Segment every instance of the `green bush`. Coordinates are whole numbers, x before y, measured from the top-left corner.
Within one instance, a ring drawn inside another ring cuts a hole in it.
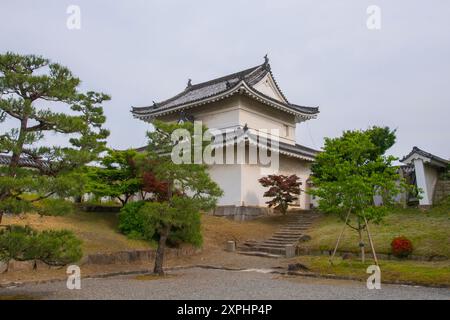
[[[143,217],[140,213],[140,209],[145,205],[145,201],[138,201],[134,202],[128,202],[120,211],[118,218],[119,220],[118,227],[120,231],[129,237],[135,239],[143,239],[144,230]]]
[[[0,261],[8,261],[11,259],[22,260],[26,260],[32,254],[36,232],[29,227],[15,226],[11,226],[7,229],[0,230]]]
[[[48,198],[38,202],[35,209],[40,215],[51,216],[59,216],[69,214],[74,212],[74,204],[71,202],[63,199],[55,198]]]
[[[33,206],[28,201],[24,201],[12,198],[8,198],[6,199],[1,201],[0,204],[0,211],[3,212],[14,214],[19,214],[29,212],[33,210]]]
[[[48,231],[43,231],[36,236],[36,250],[34,258],[41,260],[51,265],[65,265],[69,263],[79,261],[82,257],[82,248],[81,250],[82,241],[75,236],[70,230],[50,230]]]
[[[7,261],[11,259],[20,260],[41,260],[51,265],[63,265],[80,260],[82,256],[81,241],[71,231],[65,230],[56,231],[52,230],[48,231],[38,232],[29,227],[11,226],[8,228],[0,231],[0,260]]]
[[[165,212],[166,215],[177,214],[174,210],[178,210],[175,208],[169,208],[167,203],[150,202],[140,201],[138,202],[130,202],[123,207],[119,215],[119,230],[130,238],[151,241],[158,241],[159,237],[157,230],[159,226],[158,224],[161,220],[161,212]],[[186,202],[177,207],[182,208],[185,221],[172,227],[167,240],[168,246],[178,246],[183,243],[188,243],[199,247],[202,243],[200,212],[197,207],[190,205],[189,200],[179,200]]]

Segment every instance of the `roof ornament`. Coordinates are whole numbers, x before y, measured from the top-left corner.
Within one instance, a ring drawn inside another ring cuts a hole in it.
[[[248,126],[246,122],[243,128],[244,132],[246,132],[248,130]]]
[[[153,105],[153,107],[157,107],[157,103],[154,101],[152,101]]]
[[[186,122],[194,122],[195,119],[193,115],[187,114],[184,110],[180,112],[180,115],[178,120],[178,124],[182,124]]]
[[[231,87],[231,85],[229,81],[230,80],[226,80],[226,83],[225,84],[227,89]]]
[[[270,71],[270,67],[268,55],[267,53],[264,57],[264,63],[263,65],[264,69]]]
[[[187,84],[187,88],[190,88],[192,85],[192,81],[189,77]]]

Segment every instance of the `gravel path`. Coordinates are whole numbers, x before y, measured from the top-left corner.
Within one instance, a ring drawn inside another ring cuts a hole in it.
[[[133,276],[124,276],[98,279],[88,279],[82,280],[82,290],[67,290],[65,282],[59,282],[0,289],[0,296],[16,296],[23,295],[39,299],[390,299],[450,299],[450,289],[443,289],[392,285],[382,285],[382,290],[368,290],[364,282],[319,279],[300,277],[286,277],[281,275],[251,271],[231,271],[194,268],[171,272],[168,278],[154,280],[140,280]]]

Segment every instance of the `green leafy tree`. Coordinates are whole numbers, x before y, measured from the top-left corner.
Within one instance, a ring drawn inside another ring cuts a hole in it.
[[[37,55],[20,55],[8,52],[0,55],[0,122],[4,123],[0,132],[0,153],[9,157],[9,164],[0,168],[0,222],[3,211],[19,212],[32,209],[37,202],[55,195],[62,198],[81,194],[84,180],[81,172],[84,165],[97,159],[99,153],[104,150],[109,132],[101,126],[106,122],[101,104],[111,98],[103,93],[89,92],[83,93],[78,90],[80,80],[74,76],[68,68]],[[68,140],[58,145],[50,145],[45,140],[51,133],[64,137]]]
[[[394,204],[395,196],[407,188],[398,173],[398,169],[391,164],[397,158],[383,155],[395,142],[395,132],[386,128],[374,127],[364,131],[345,131],[341,137],[331,139],[326,137],[324,151],[317,155],[316,160],[312,167],[312,180],[314,188],[308,192],[319,198],[319,208],[322,212],[337,214],[351,228],[357,231],[359,235],[362,259],[364,260],[364,254],[363,231],[368,228],[368,222],[379,223],[388,212],[388,207]],[[375,205],[374,200],[375,195],[381,197],[383,205]],[[372,249],[373,244],[370,239]]]
[[[275,207],[275,209],[279,210],[282,214],[286,214],[289,204],[297,200],[300,193],[300,179],[296,174],[288,176],[282,175],[270,175],[263,177],[258,180],[263,187],[270,188],[264,193],[264,197],[272,198],[271,200],[266,202],[269,207]]]
[[[136,165],[135,158],[138,152],[131,150],[108,150],[108,154],[100,159],[100,167],[95,167],[93,166],[88,169],[88,182],[86,186],[86,191],[94,194],[100,197],[107,196],[118,199],[121,203],[123,207],[132,196],[142,191],[143,183],[141,175]]]
[[[149,141],[147,153],[141,156],[141,168],[146,172],[151,172],[158,182],[158,190],[162,184],[167,188],[166,196],[158,197],[159,201],[149,202],[140,209],[145,212],[149,222],[147,226],[152,226],[148,233],[157,235],[159,239],[155,262],[154,272],[160,275],[164,274],[163,269],[164,252],[167,240],[170,232],[191,229],[191,238],[200,237],[200,228],[194,228],[200,224],[200,211],[213,209],[218,199],[222,194],[221,190],[208,174],[206,165],[194,163],[194,143],[190,143],[188,148],[181,152],[187,152],[189,161],[179,164],[172,161],[171,153],[181,140],[172,139],[172,134],[176,129],[184,130],[184,141],[193,142],[195,137],[194,124],[188,122],[181,124],[154,122],[155,130],[148,133]],[[199,146],[203,150],[204,144]]]

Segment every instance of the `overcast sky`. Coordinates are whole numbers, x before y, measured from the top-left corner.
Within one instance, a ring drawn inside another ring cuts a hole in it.
[[[170,97],[184,89],[189,77],[196,83],[261,64],[264,54],[268,53],[273,72],[285,95],[292,103],[321,107],[318,119],[302,123],[297,127],[297,139],[300,144],[320,148],[323,144],[323,137],[334,137],[346,129],[364,129],[372,125],[387,125],[398,130],[397,143],[389,152],[399,157],[408,153],[414,145],[446,158],[450,156],[450,1],[395,1],[365,0],[343,1],[330,0],[250,1],[167,1],[43,1],[1,0],[0,5],[0,51],[39,54],[67,66],[83,81],[81,88],[109,93],[113,99],[105,105],[108,127],[112,133],[108,143],[115,148],[139,147],[146,143],[145,133],[149,125],[131,117],[130,106],[141,106]],[[81,10],[81,30],[69,30],[66,25],[68,5],[78,5]],[[369,30],[366,25],[368,17],[366,10],[369,5],[377,5],[381,10],[381,30]]]

